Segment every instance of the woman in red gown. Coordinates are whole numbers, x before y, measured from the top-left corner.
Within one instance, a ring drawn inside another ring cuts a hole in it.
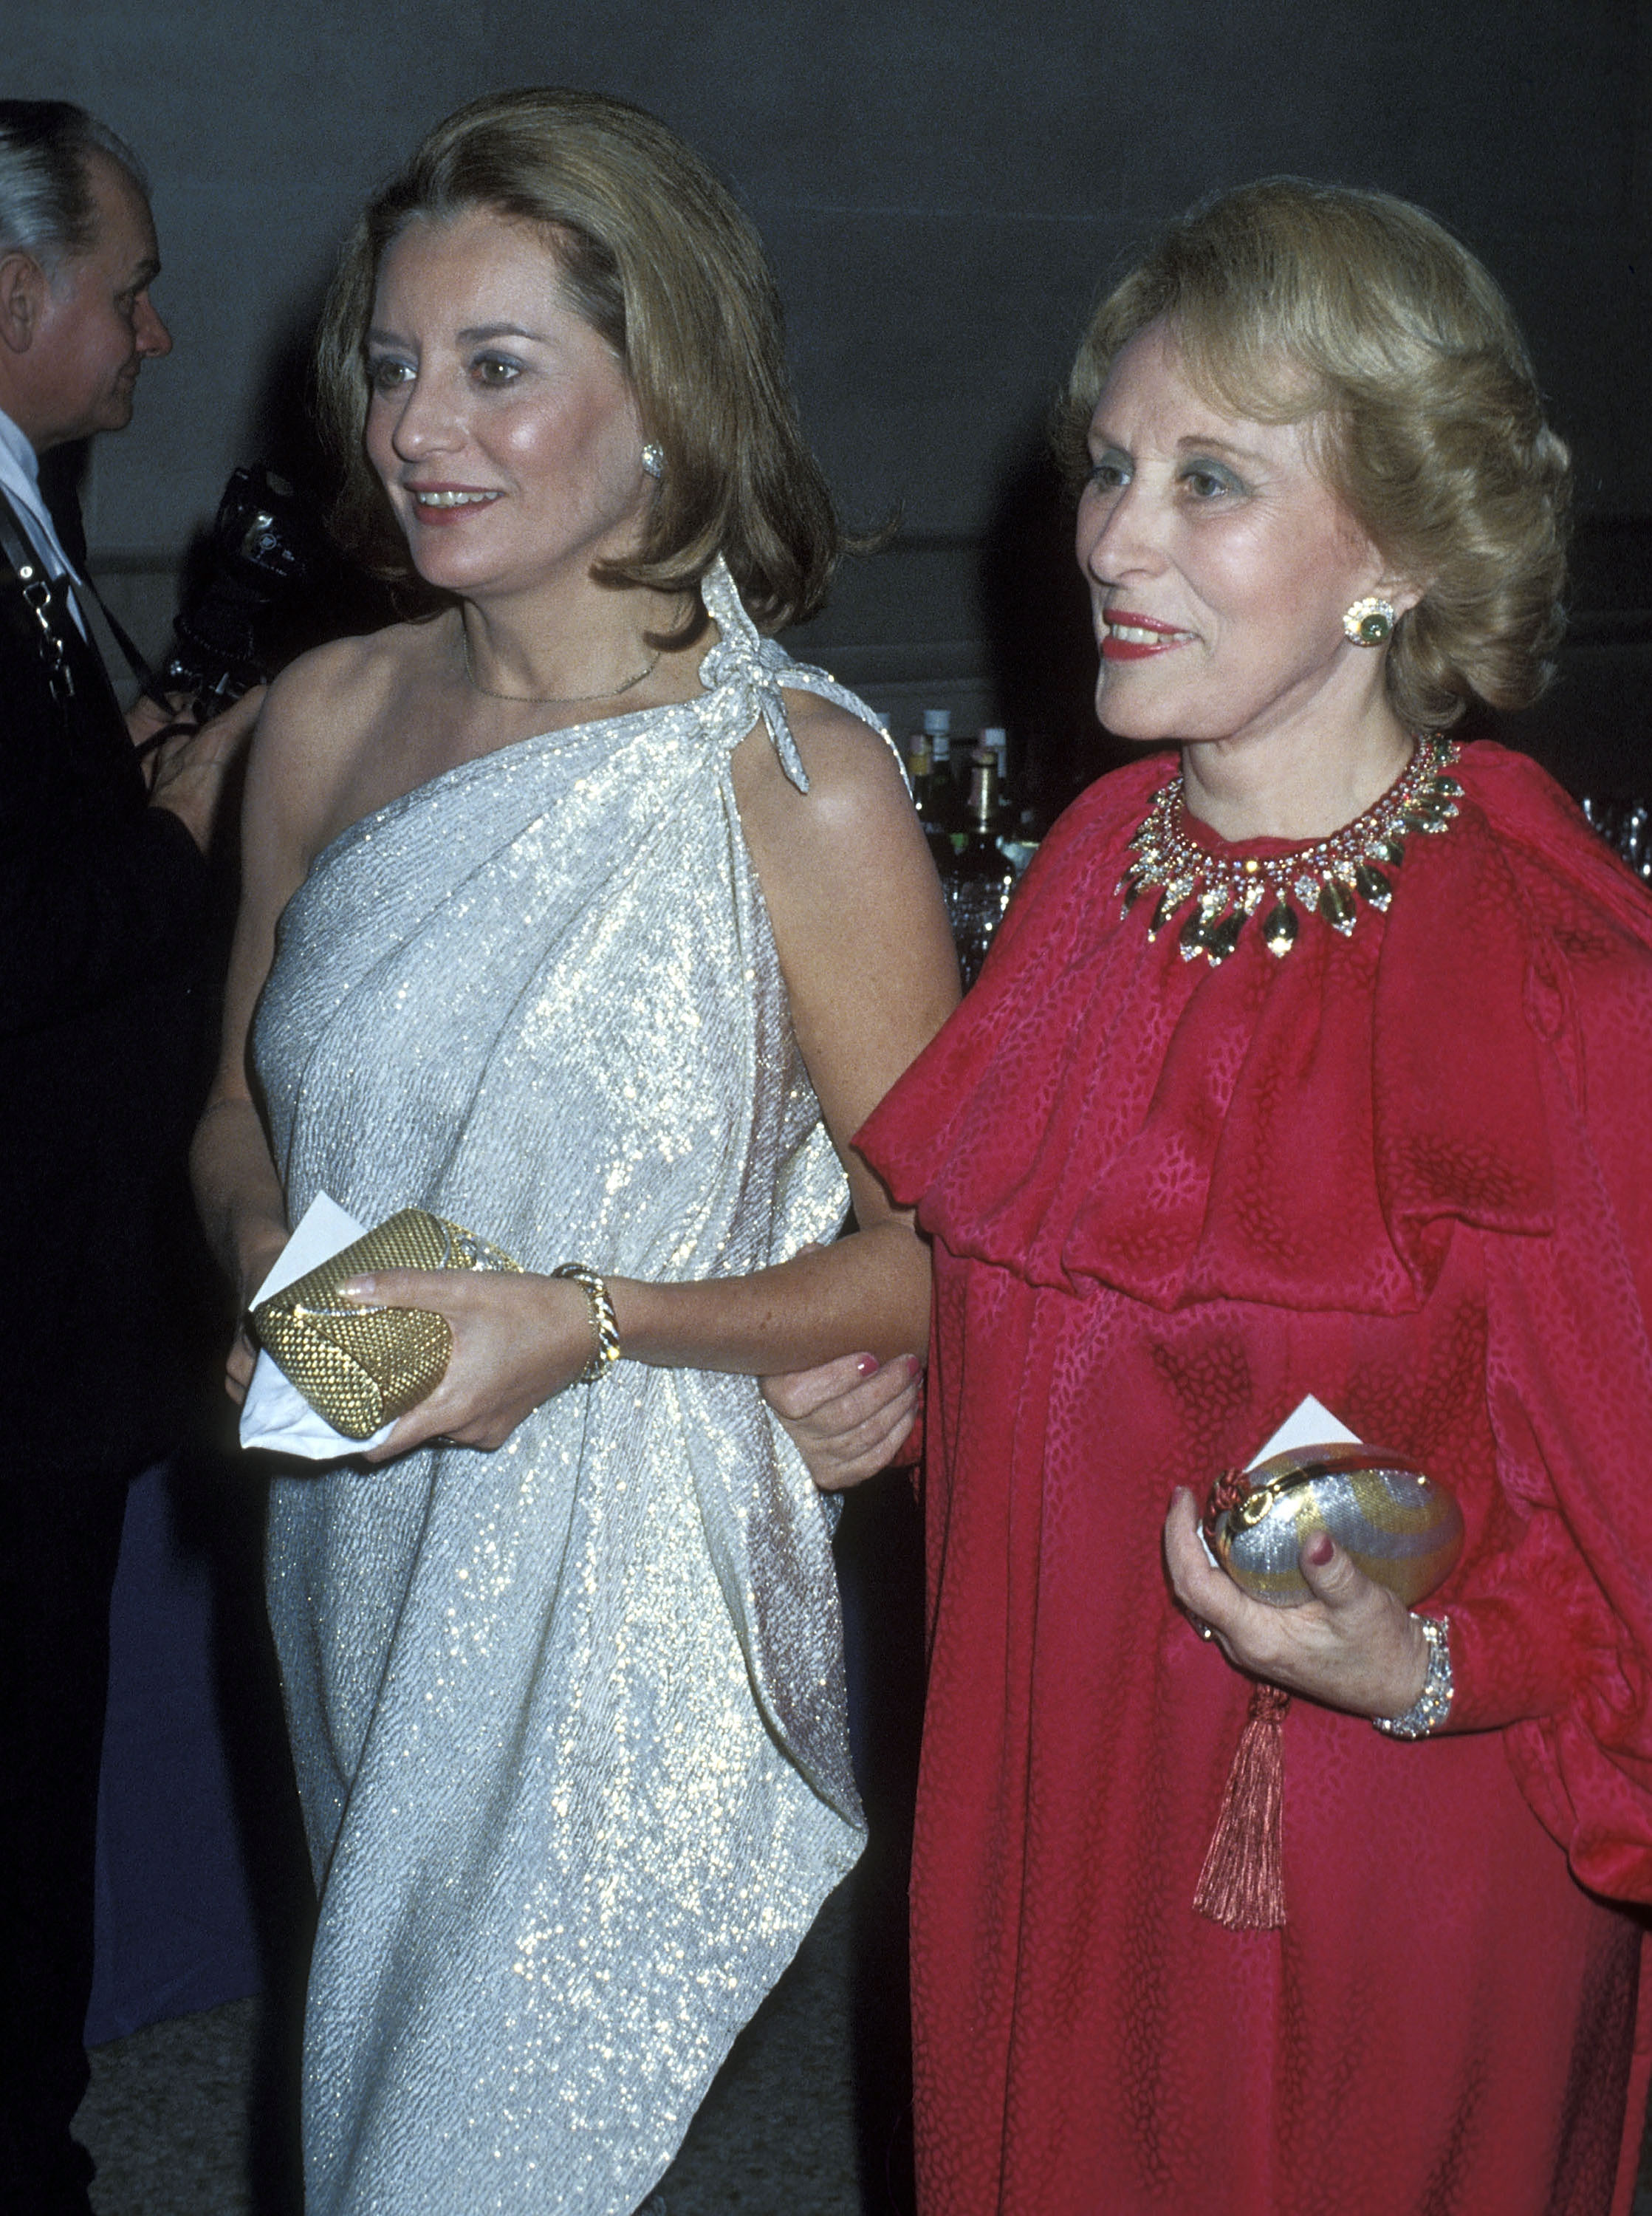
[[[912,1887],[918,2158],[925,2216],[1594,2216],[1628,2209],[1649,2071],[1637,1905],[1652,1899],[1652,905],[1535,766],[1485,741],[1455,749],[1446,735],[1466,703],[1530,700],[1557,634],[1567,468],[1507,307],[1479,265],[1422,212],[1385,197],[1277,181],[1229,194],[1179,224],[1098,312],[1071,383],[1067,426],[1084,457],[1077,537],[1102,650],[1099,713],[1123,737],[1176,743],[1092,787],[1046,842],[971,997],[857,1140],[933,1242],[936,1286],[926,1438],[930,1674]],[[1218,1471],[1245,1463],[1307,1394],[1456,1493],[1468,1533],[1457,1569],[1415,1616],[1324,1540],[1303,1549],[1311,1600],[1289,1610],[1251,1601],[1203,1555],[1194,1516]],[[1195,1896],[1257,1684],[1284,1691],[1280,1902],[1246,1908]],[[835,1391],[842,1370],[778,1388],[823,1483],[861,1474],[905,1414],[904,1371]]]

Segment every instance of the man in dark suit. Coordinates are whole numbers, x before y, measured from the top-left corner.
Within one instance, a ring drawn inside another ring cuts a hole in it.
[[[228,769],[251,721],[251,703],[143,759],[132,738],[162,717],[139,710],[129,729],[98,655],[77,514],[52,514],[39,491],[38,458],[51,449],[126,427],[139,370],[172,344],[149,295],[160,261],[141,172],[120,140],[67,102],[0,102],[0,1230],[9,1255],[0,1310],[0,2207],[39,2216],[87,2212],[91,2164],[68,2130],[88,2076],[81,2040],[92,1971],[93,1856],[108,1653],[108,1611],[128,1480],[179,1439],[191,1382],[179,1335],[204,1298],[191,1247],[183,1161],[211,1047],[207,856]]]

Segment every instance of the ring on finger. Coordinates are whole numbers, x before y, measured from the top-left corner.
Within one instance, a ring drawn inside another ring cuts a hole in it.
[[[1215,1636],[1213,1628],[1203,1620],[1195,1616],[1190,1616],[1189,1621],[1193,1628],[1201,1640],[1211,1641]]]

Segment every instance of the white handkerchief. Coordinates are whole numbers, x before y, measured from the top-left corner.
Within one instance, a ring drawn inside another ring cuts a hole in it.
[[[338,1431],[314,1409],[266,1352],[261,1350],[242,1413],[239,1436],[243,1448],[260,1448],[321,1462],[359,1454],[384,1442],[395,1425],[386,1425],[366,1440],[353,1440]],[[360,1238],[365,1228],[324,1193],[318,1193],[253,1298],[255,1307]]]
[[[1309,1394],[1258,1451],[1246,1468],[1253,1468],[1275,1455],[1303,1448],[1336,1443],[1360,1443],[1357,1435],[1347,1428],[1314,1396]]]

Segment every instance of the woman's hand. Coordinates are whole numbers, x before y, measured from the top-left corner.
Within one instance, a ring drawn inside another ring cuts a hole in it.
[[[1293,1609],[1276,1608],[1250,1597],[1223,1570],[1210,1564],[1201,1542],[1194,1495],[1180,1487],[1174,1493],[1164,1534],[1165,1563],[1176,1597],[1194,1622],[1214,1637],[1230,1662],[1250,1675],[1345,1711],[1366,1716],[1402,1715],[1420,1696],[1428,1669],[1428,1648],[1420,1627],[1397,1597],[1364,1575],[1346,1552],[1322,1533],[1304,1545],[1299,1560],[1314,1598]]]
[[[762,1394],[797,1446],[816,1486],[829,1492],[849,1488],[884,1468],[910,1433],[916,1418],[923,1364],[915,1356],[902,1357],[881,1364],[870,1354],[848,1355],[808,1370],[764,1378]]]
[[[259,686],[200,725],[183,730],[161,745],[155,757],[150,785],[150,804],[176,814],[203,853],[209,850],[228,774],[243,752],[264,704],[267,688]]]
[[[231,1402],[237,1407],[243,1406],[256,1364],[259,1349],[248,1323],[244,1319],[238,1327],[226,1358],[224,1388]]]
[[[146,785],[152,788],[157,764],[157,746],[163,732],[175,732],[181,723],[193,723],[191,696],[181,693],[169,695],[164,703],[157,700],[147,692],[141,692],[126,714],[125,720],[130,741],[138,752]]]
[[[426,1272],[389,1271],[355,1277],[341,1290],[345,1298],[373,1306],[432,1310],[446,1317],[454,1343],[445,1375],[436,1390],[399,1419],[387,1441],[363,1457],[370,1463],[383,1463],[436,1438],[488,1450],[501,1446],[528,1413],[577,1378],[591,1357],[593,1344],[588,1298],[578,1283],[535,1274],[485,1271]]]

